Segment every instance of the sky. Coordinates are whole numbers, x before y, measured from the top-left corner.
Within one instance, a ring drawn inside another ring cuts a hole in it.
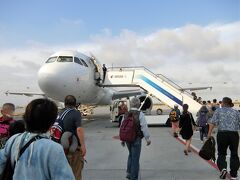
[[[220,100],[223,96],[228,96],[235,100],[240,98],[240,85],[239,81],[240,69],[240,0],[170,0],[166,1],[160,0],[123,0],[119,1],[113,0],[38,0],[0,0],[0,105],[5,102],[13,102],[18,105],[22,105],[32,99],[21,96],[7,96],[3,93],[8,90],[16,92],[22,91],[41,92],[37,83],[37,72],[50,55],[59,50],[77,50],[87,55],[91,52],[103,63],[109,66],[144,66],[155,73],[164,75],[183,87],[212,86],[212,90],[203,90],[196,93],[206,100],[216,98]]]

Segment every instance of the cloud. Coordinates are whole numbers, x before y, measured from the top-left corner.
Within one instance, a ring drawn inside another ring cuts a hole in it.
[[[180,27],[172,29],[160,29],[148,34],[141,34],[124,28],[118,35],[113,35],[110,28],[104,29],[98,34],[91,35],[90,40],[82,43],[73,43],[51,46],[33,40],[29,40],[26,47],[15,49],[0,49],[0,78],[3,83],[2,89],[9,89],[14,88],[14,85],[9,86],[9,83],[3,80],[11,77],[11,81],[15,81],[20,89],[22,80],[18,82],[17,77],[28,77],[28,82],[37,87],[35,74],[36,75],[38,69],[53,52],[66,49],[78,50],[89,55],[91,51],[101,62],[111,66],[143,66],[158,74],[163,74],[176,82],[182,86],[204,86],[209,85],[214,87],[212,92],[198,92],[207,98],[211,99],[215,97],[220,98],[229,94],[234,98],[239,98],[240,86],[238,82],[240,62],[239,48],[240,48],[240,21],[226,24],[212,24],[205,26],[190,24]],[[69,23],[77,25],[83,23],[79,20],[74,21],[65,19],[61,19],[61,23]],[[5,68],[10,71],[4,71]],[[227,81],[227,84],[222,83]]]

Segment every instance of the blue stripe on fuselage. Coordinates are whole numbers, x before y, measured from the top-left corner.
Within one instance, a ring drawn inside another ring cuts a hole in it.
[[[178,104],[182,106],[182,104],[183,102],[179,99],[168,92],[155,83],[153,82],[149,79],[142,75],[139,75],[136,77],[142,80],[153,87],[160,92],[172,100]]]

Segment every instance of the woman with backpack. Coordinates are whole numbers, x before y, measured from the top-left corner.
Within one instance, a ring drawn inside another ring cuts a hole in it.
[[[198,119],[197,117],[197,124],[199,128],[200,135],[200,139],[203,144],[204,138],[207,138],[208,132],[208,126],[209,112],[206,106],[207,105],[203,105],[198,112],[197,115]]]

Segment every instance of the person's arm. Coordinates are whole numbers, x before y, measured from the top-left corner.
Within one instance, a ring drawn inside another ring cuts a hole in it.
[[[218,112],[216,109],[216,113],[215,111],[212,117],[213,118],[208,119],[209,130],[208,131],[208,138],[210,138],[212,134],[212,132],[218,121]]]
[[[208,137],[209,139],[211,137],[213,129],[214,129],[215,125],[211,123],[207,123],[209,124]]]
[[[81,146],[81,147],[83,158],[86,154],[86,148],[85,144],[84,129],[82,127],[78,127],[77,129],[77,133]]]
[[[148,128],[147,122],[143,113],[141,112],[140,111],[139,118],[140,123],[141,127],[141,130],[143,133],[145,139],[147,143],[147,145],[150,145],[151,144],[150,135]]]
[[[197,126],[192,115],[192,113],[190,113],[191,120],[194,127],[195,126],[196,127]]]

